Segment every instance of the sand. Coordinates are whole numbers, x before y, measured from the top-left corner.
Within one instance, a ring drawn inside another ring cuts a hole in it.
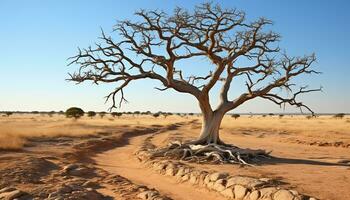
[[[123,116],[119,118],[114,118],[107,116],[102,119],[98,116],[92,119],[85,117],[76,121],[56,115],[52,117],[35,115],[20,115],[16,114],[8,118],[4,117],[0,118],[0,149],[0,172],[10,163],[27,156],[44,157],[51,156],[56,159],[47,159],[58,165],[57,169],[70,162],[76,162],[83,163],[94,169],[99,169],[109,176],[114,175],[119,175],[129,180],[132,184],[143,185],[158,190],[161,194],[174,199],[224,199],[214,192],[187,184],[180,184],[171,178],[160,175],[143,166],[135,157],[134,153],[148,136],[155,131],[160,132],[155,135],[151,142],[157,146],[165,146],[172,138],[191,139],[196,137],[200,130],[200,118],[196,116],[186,117],[170,116],[166,118],[160,117],[156,120],[150,116]],[[221,138],[227,143],[231,143],[243,148],[262,149],[269,150],[274,158],[255,167],[240,167],[236,165],[219,165],[188,163],[198,169],[224,171],[233,174],[272,178],[277,179],[285,183],[283,187],[292,188],[302,193],[322,199],[350,199],[350,167],[347,162],[350,161],[350,119],[335,119],[329,116],[324,116],[314,119],[307,119],[303,116],[266,117],[258,116],[249,117],[243,116],[236,120],[228,116],[224,118],[221,130]],[[102,187],[96,191],[120,200],[121,192],[116,191],[102,179],[96,179]],[[32,192],[31,188],[38,187],[35,183],[17,184],[20,189]],[[56,167],[44,174],[42,179],[48,182],[52,181],[49,176],[56,173]],[[169,128],[173,123],[181,123],[181,126]],[[108,144],[100,138],[109,138]],[[15,144],[9,148],[3,144]],[[129,197],[138,195],[130,192]],[[80,145],[79,152],[76,148]]]

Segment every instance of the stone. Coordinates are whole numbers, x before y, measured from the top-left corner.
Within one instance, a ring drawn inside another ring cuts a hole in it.
[[[236,177],[232,177],[227,180],[227,187],[228,187],[239,184],[238,185],[248,186],[249,188],[253,188],[259,185],[264,184],[264,182],[254,178],[248,177],[238,176],[234,176]]]
[[[63,171],[67,172],[71,170],[75,169],[79,167],[77,164],[71,164],[64,166]]]
[[[166,165],[163,163],[157,163],[159,164],[155,165],[155,169],[157,170],[161,170],[160,171],[165,169]]]
[[[316,198],[310,197],[309,200],[318,200]]]
[[[176,177],[180,178],[186,174],[190,173],[192,171],[188,168],[182,167],[180,168],[179,168],[176,174]]]
[[[276,192],[277,190],[277,188],[273,187],[265,187],[267,188],[263,188],[259,190],[260,192],[261,199],[262,198],[272,198],[272,194]]]
[[[295,190],[289,190],[294,196],[298,196],[300,194]]]
[[[197,184],[198,183],[196,175],[192,174],[190,174],[190,177],[189,182],[194,185],[195,184]]]
[[[232,188],[227,188],[220,192],[222,195],[228,198],[230,198],[234,199],[235,197],[234,192],[234,188],[230,187]]]
[[[293,200],[294,196],[290,191],[282,189],[283,190],[278,190],[278,191],[274,193],[273,198],[275,200]]]
[[[25,195],[26,193],[22,191],[18,190],[12,190],[14,191],[5,192],[0,194],[0,199],[7,200],[12,200],[20,197]]]
[[[100,187],[99,184],[93,181],[87,181],[84,183],[83,184],[82,186],[84,187],[93,188],[95,189]]]
[[[77,176],[82,176],[86,175],[90,173],[90,170],[88,168],[82,167],[78,167],[80,168],[73,169],[68,172],[70,175]]]
[[[197,180],[198,178],[198,184],[201,185],[205,185],[205,181],[204,183],[205,177],[209,174],[207,172],[203,171],[202,171],[198,177]]]
[[[158,194],[157,193],[157,192],[149,190],[147,191],[145,191],[138,194],[137,197],[145,200],[150,199]]]
[[[237,199],[243,199],[247,192],[247,188],[243,186],[239,185],[235,185],[234,188],[234,192],[236,200]]]
[[[253,190],[249,196],[249,200],[258,200],[260,196],[260,192],[257,190],[254,191]]]
[[[204,184],[207,185],[210,181],[210,174],[209,174],[205,176],[204,180]]]
[[[190,179],[190,175],[188,174],[186,174],[182,176],[181,179],[183,181],[188,181]]]
[[[206,186],[210,189],[214,189],[214,186],[215,182],[209,182]]]
[[[213,189],[219,192],[220,192],[226,189],[225,184],[226,184],[226,180],[222,179],[220,179],[216,181],[213,186]]]
[[[165,174],[169,176],[173,176],[177,173],[176,166],[174,164],[170,163],[165,169]]]
[[[216,180],[225,178],[230,174],[226,173],[214,172],[216,173],[213,173],[209,175],[210,181],[218,181]]]

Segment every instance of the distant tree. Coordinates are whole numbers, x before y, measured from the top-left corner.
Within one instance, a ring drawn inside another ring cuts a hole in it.
[[[53,117],[53,115],[57,112],[53,111],[51,111],[47,113],[49,117]]]
[[[118,117],[118,118],[124,114],[120,112],[113,112],[110,114],[114,117]]]
[[[39,111],[33,111],[30,113],[35,114],[39,114]]]
[[[77,119],[83,116],[84,115],[84,111],[80,108],[76,107],[72,107],[68,109],[67,109],[65,113],[66,117],[68,118],[72,118]]]
[[[267,115],[271,116],[274,116],[274,113],[270,113]]]
[[[99,112],[99,115],[102,119],[107,113],[106,112],[102,111],[103,112]]]
[[[132,114],[139,115],[142,113],[140,111],[134,111],[134,113]]]
[[[12,113],[14,112],[8,112],[10,111],[6,112],[5,111],[5,115],[8,117],[14,114]]]
[[[86,113],[88,114],[86,115],[92,119],[95,115],[96,117],[96,112],[94,111],[89,111]]]
[[[154,113],[152,116],[156,118],[160,116],[160,113]]]
[[[224,7],[210,3],[197,5],[192,11],[177,7],[171,15],[159,10],[141,10],[135,13],[137,20],[119,20],[114,29],[118,36],[114,38],[102,32],[99,42],[95,46],[80,50],[76,55],[70,58],[70,65],[75,64],[79,66],[75,73],[70,74],[70,80],[80,83],[86,81],[91,81],[96,84],[107,83],[114,83],[118,85],[106,98],[112,100],[112,108],[119,106],[126,100],[125,89],[137,81],[148,79],[156,81],[165,87],[156,88],[161,91],[172,89],[177,92],[192,95],[197,101],[202,114],[203,126],[198,138],[189,144],[201,145],[205,148],[213,143],[211,157],[221,158],[219,160],[239,162],[239,159],[232,155],[239,155],[245,158],[254,157],[252,151],[242,151],[224,143],[220,138],[220,126],[224,115],[229,111],[234,110],[252,100],[260,98],[274,103],[281,106],[287,104],[312,111],[309,107],[297,99],[302,95],[321,89],[309,89],[301,84],[297,86],[297,81],[304,81],[303,76],[318,73],[312,67],[317,58],[313,55],[300,57],[296,56],[289,56],[279,48],[280,35],[270,30],[271,21],[265,18],[249,21],[244,12],[234,8]],[[234,99],[230,97],[233,80],[242,80],[246,87]],[[194,70],[189,67],[183,67],[182,64],[193,59],[205,60],[209,65],[201,66],[201,70]],[[218,95],[220,103],[214,109],[210,100],[214,93],[212,89],[221,86]],[[180,144],[179,148],[188,150],[191,146]],[[198,73],[194,73],[189,77],[185,77],[191,70]],[[200,155],[211,154],[204,150]],[[232,154],[224,153],[231,148]],[[119,101],[114,100],[116,96],[120,97]],[[182,150],[176,152],[183,154]]]
[[[235,119],[239,118],[241,116],[238,114],[232,114],[231,117],[233,117]]]
[[[338,113],[333,116],[333,117],[337,119],[341,119],[344,118],[345,114],[346,113]]]

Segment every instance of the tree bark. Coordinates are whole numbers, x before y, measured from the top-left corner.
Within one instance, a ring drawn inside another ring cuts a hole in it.
[[[217,111],[211,112],[203,112],[202,110],[202,126],[201,131],[197,140],[193,141],[192,143],[196,144],[200,144],[204,145],[209,144],[224,144],[220,139],[219,135],[219,131],[221,123],[225,113]]]

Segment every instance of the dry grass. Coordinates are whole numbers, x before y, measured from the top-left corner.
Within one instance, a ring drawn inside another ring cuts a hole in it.
[[[116,130],[116,127],[130,127],[160,125],[166,125],[184,121],[188,121],[194,119],[200,119],[200,117],[194,116],[186,118],[177,116],[170,116],[166,118],[161,116],[156,119],[150,116],[123,116],[119,118],[113,118],[106,115],[102,120],[99,116],[92,119],[84,117],[76,121],[72,120],[60,115],[56,115],[52,117],[27,114],[16,114],[10,117],[0,117],[0,149],[21,149],[25,143],[26,139],[36,137],[57,137],[61,136],[78,137],[97,134],[100,132],[112,132]],[[282,132],[287,133],[289,136],[309,138],[310,140],[317,139],[322,139],[332,141],[341,141],[350,142],[350,124],[347,119],[335,119],[330,116],[324,116],[314,119],[306,119],[305,116],[286,116],[280,119],[278,116],[270,117],[253,116],[252,118],[245,116],[235,119],[227,115],[223,120],[222,125],[222,131],[230,134],[240,133],[247,131],[251,133],[267,132],[267,134],[281,133]],[[199,127],[194,127],[192,131],[199,132]]]
[[[84,117],[76,121],[72,119],[68,119],[63,116],[58,115],[52,116],[54,117],[26,114],[16,114],[10,117],[0,117],[0,149],[20,149],[25,145],[26,139],[37,137],[58,137],[62,136],[71,137],[77,137],[93,135],[103,132],[103,133],[115,131],[116,127],[133,127],[140,126],[163,125],[174,123],[178,121],[185,120],[180,118],[173,120],[164,120],[164,117],[160,117],[156,120],[152,117],[148,116],[134,117],[130,116],[126,116],[119,118],[114,118],[107,116],[103,118],[97,117],[91,119],[87,117]]]

